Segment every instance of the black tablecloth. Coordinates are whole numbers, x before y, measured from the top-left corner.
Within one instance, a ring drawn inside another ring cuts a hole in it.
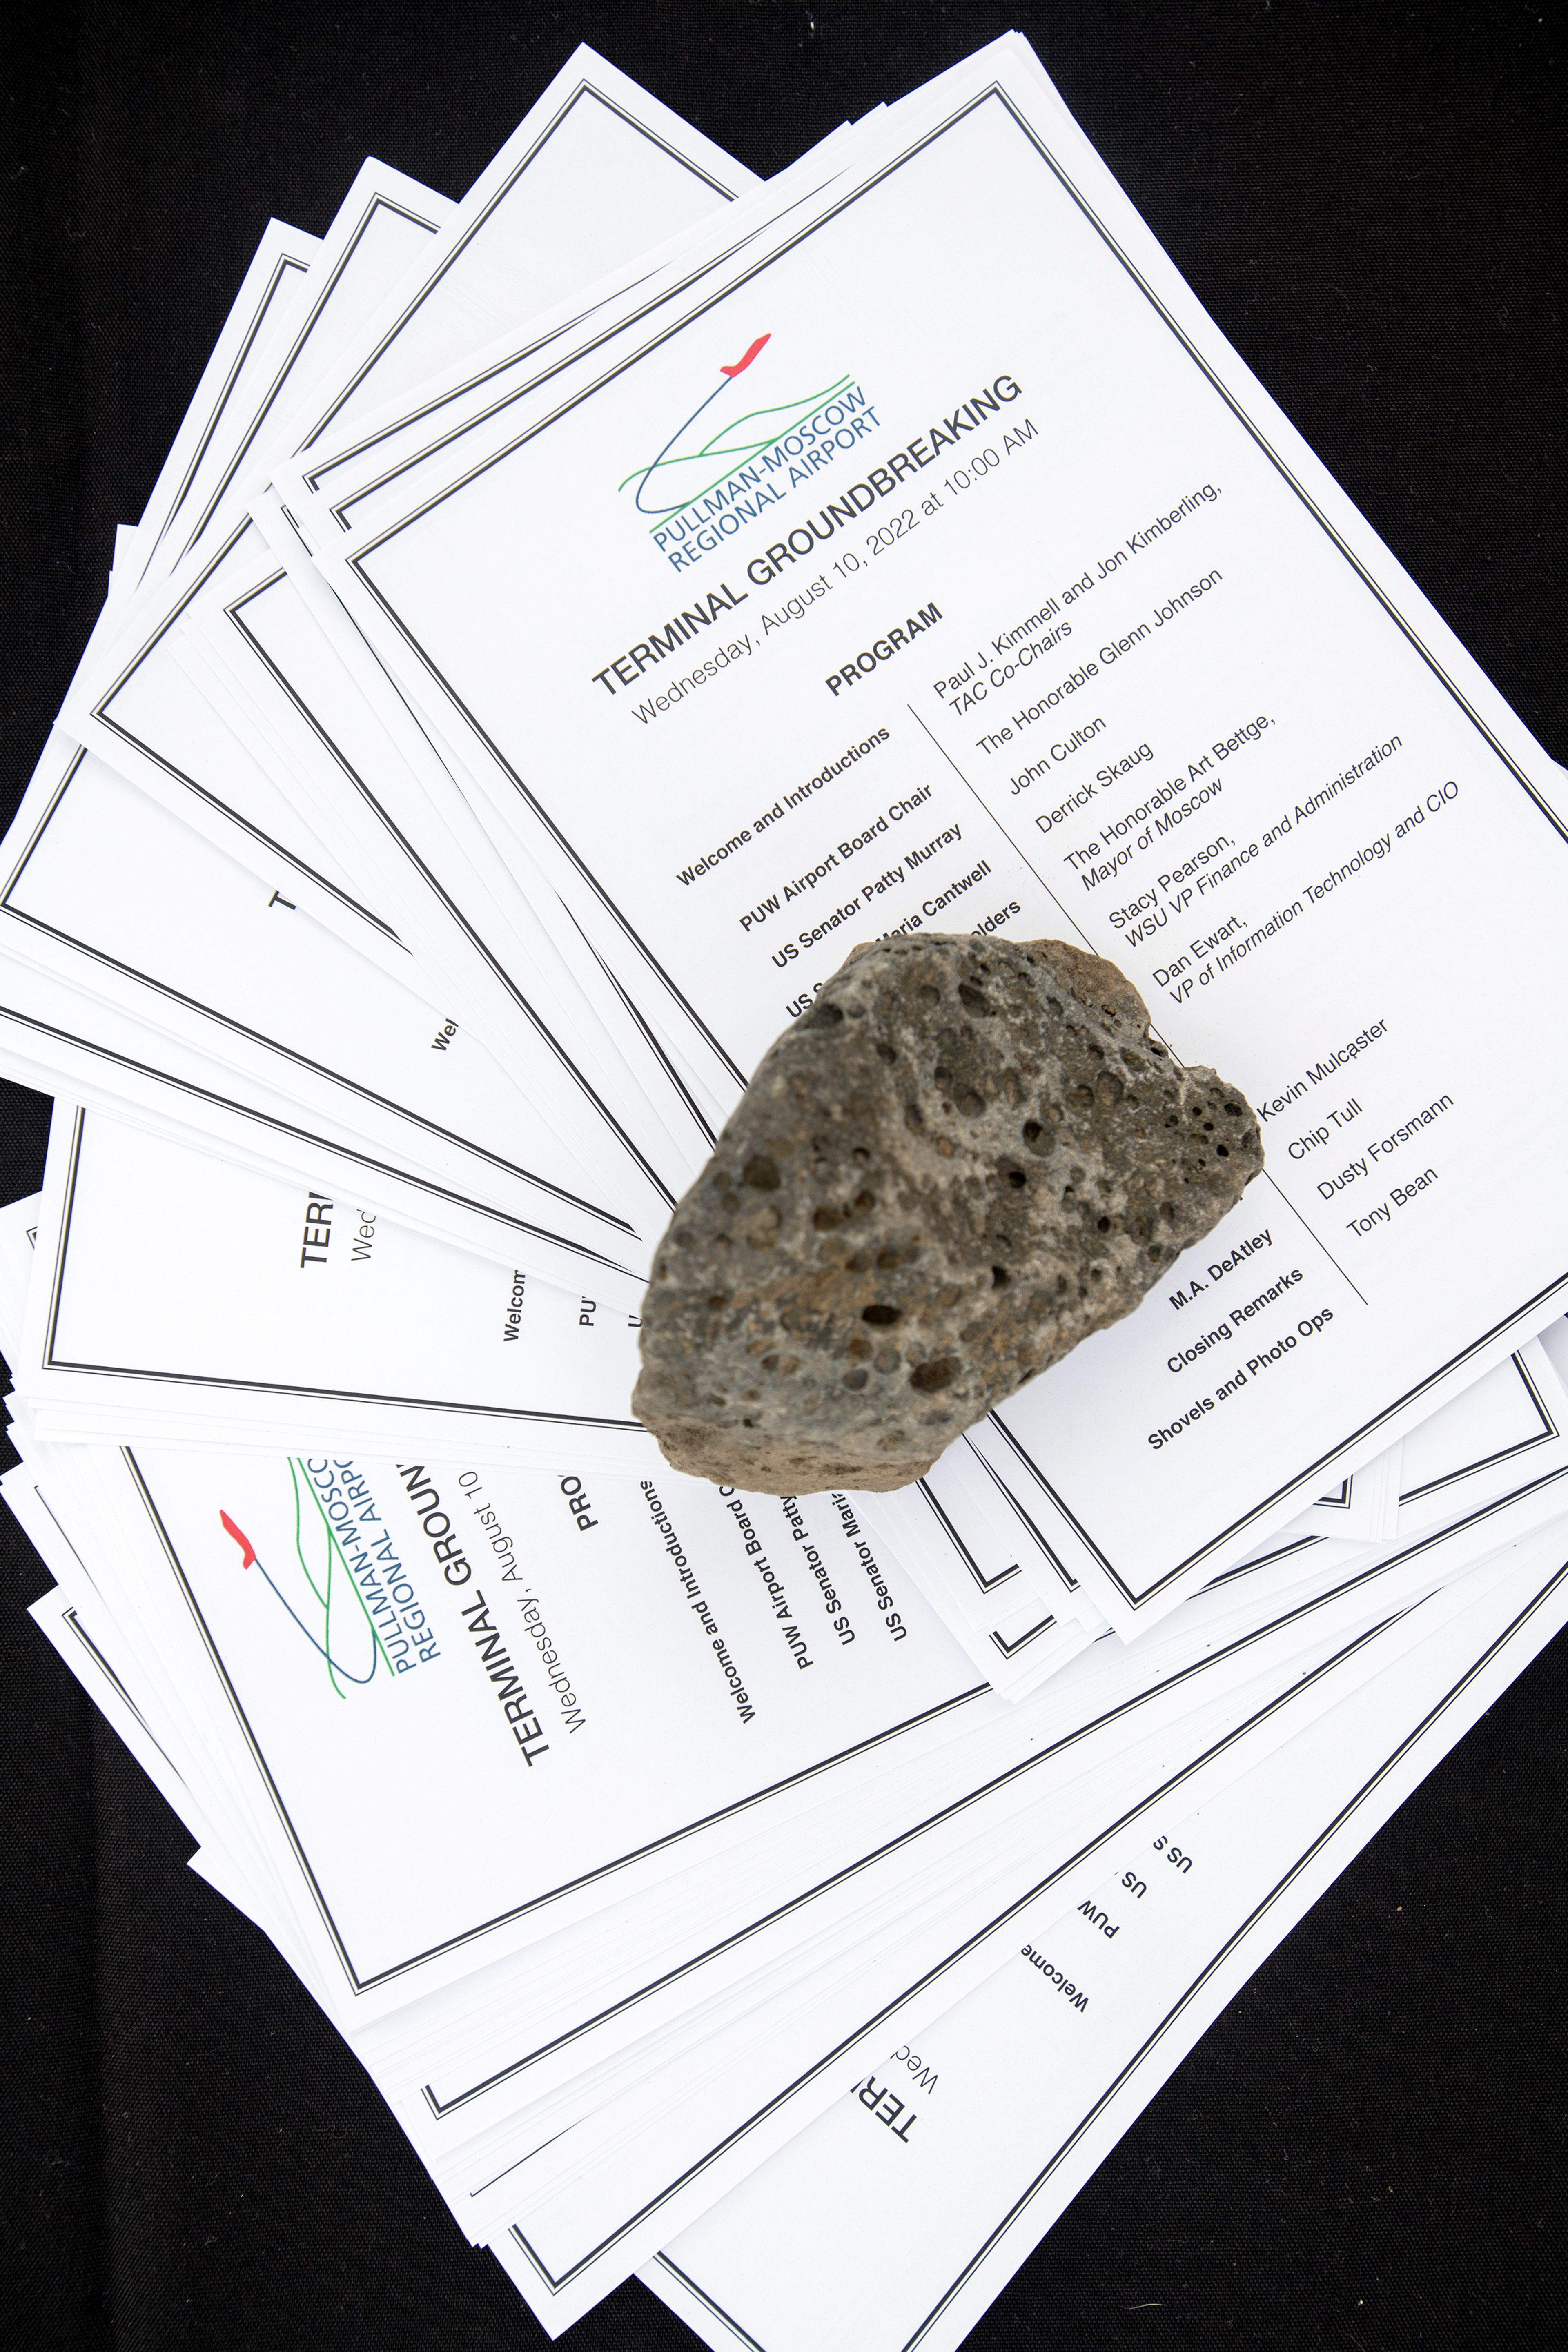
[[[837,122],[911,87],[1016,22],[1031,36],[1075,113],[1218,322],[1549,750],[1568,760],[1563,299],[1563,11],[1541,5],[1228,0],[1064,0],[1057,9],[803,0],[548,8],[477,0],[118,5],[110,0],[14,20],[6,142],[3,748],[8,807],[21,792],[102,595],[115,520],[136,518],[268,215],[321,232],[366,152],[458,196],[582,37],[758,170],[771,173]],[[1564,2164],[1563,1643],[1556,1645],[1470,1736],[1253,1981],[1105,2166],[975,2335],[975,2347],[1455,2347],[1557,2342]],[[1,2310],[26,2347],[457,2352],[545,2340],[489,2257],[469,2252],[360,2071],[259,1936],[183,1867],[189,1842],[22,1614],[47,1580],[8,1519],[4,1528],[5,2019]],[[574,2345],[658,2347],[692,2339],[634,2284],[582,2323]],[[0,1173],[7,1199],[39,1181],[47,1105],[10,1087],[0,1103]],[[1555,1037],[1563,1007],[1519,1004],[1512,1013]],[[812,2259],[781,2216],[781,2259]],[[1465,957],[1465,938],[1433,936],[1433,958]]]

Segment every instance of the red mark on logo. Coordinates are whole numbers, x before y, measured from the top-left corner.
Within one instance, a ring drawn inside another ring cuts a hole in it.
[[[219,1517],[225,1530],[240,1546],[242,1552],[242,1569],[248,1569],[258,1558],[255,1549],[226,1511],[220,1510]]]
[[[755,340],[747,350],[740,362],[731,366],[721,366],[721,373],[732,380],[751,365],[771,338],[771,334],[763,334]]]

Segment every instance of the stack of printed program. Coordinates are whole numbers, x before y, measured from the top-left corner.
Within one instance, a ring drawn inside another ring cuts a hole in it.
[[[634,2273],[716,2348],[952,2347],[1261,1957],[1568,1614],[1567,1088],[1541,1069],[1554,1035],[1515,1016],[1568,992],[1563,781],[1205,316],[1015,36],[759,181],[595,57],[579,51],[460,204],[367,161],[324,238],[268,227],[141,523],[121,532],[105,606],[5,849],[0,1051],[11,1076],[58,1097],[45,1191],[0,1217],[17,1468],[5,1495],[58,1581],[37,1622],[199,1841],[195,1867],[265,1930],[369,2070],[457,2220],[555,2335]],[[1074,939],[1131,973],[1171,1051],[1240,1083],[1263,1118],[1267,1171],[1134,1314],[1035,1381],[900,1496],[740,1494],[671,1473],[628,1405],[649,1254],[763,1052],[858,940],[924,930]],[[876,2233],[835,2226],[874,2197]]]

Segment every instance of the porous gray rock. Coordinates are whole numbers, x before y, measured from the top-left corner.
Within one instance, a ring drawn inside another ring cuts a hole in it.
[[[858,948],[765,1055],[701,1176],[680,1202],[657,1253],[643,1312],[636,1410],[678,1470],[761,1492],[809,1493],[835,1486],[885,1491],[914,1481],[957,1434],[1071,1349],[1131,1310],[1175,1258],[1233,1207],[1263,1162],[1258,1124],[1242,1095],[1206,1067],[1180,1068],[1150,1034],[1147,1007],[1117,967],[1064,942],[925,933]]]

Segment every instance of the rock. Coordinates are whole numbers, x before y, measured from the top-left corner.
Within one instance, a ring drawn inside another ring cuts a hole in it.
[[[1120,1319],[1235,1203],[1263,1162],[1258,1124],[1242,1096],[1206,1068],[1181,1069],[1148,1034],[1148,1009],[1117,967],[1066,943],[925,933],[856,949],[805,1015],[774,1043],[658,1246],[643,1312],[636,1410],[677,1469],[754,1491],[888,1490],[914,1481],[960,1433],[1090,1334]]]

